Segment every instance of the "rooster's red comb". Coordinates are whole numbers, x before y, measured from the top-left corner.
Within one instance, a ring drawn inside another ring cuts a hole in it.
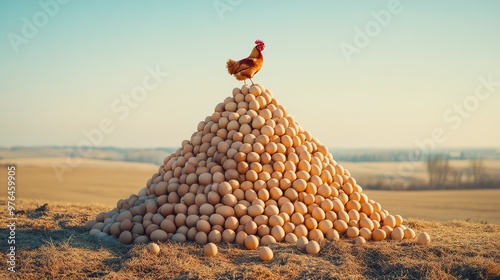
[[[261,40],[257,40],[256,39],[255,44],[260,45],[265,45],[263,41]]]

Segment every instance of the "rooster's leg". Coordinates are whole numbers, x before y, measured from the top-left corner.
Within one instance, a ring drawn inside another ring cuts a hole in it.
[[[252,83],[252,85],[255,85],[252,79],[250,78],[249,78]]]

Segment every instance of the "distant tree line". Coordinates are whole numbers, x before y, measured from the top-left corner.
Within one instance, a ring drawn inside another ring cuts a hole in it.
[[[484,164],[484,160],[480,159],[474,159],[469,161],[469,168],[465,170],[451,167],[449,163],[449,159],[444,155],[429,156],[426,163],[429,181],[428,182],[428,187],[432,189],[482,188],[496,188],[500,187],[500,176],[497,174],[491,174],[487,172]]]
[[[472,159],[468,161],[468,165],[464,167],[455,167],[450,164],[450,158],[444,154],[436,154],[428,156],[424,163],[427,171],[427,181],[423,181],[416,178],[410,178],[394,182],[390,180],[368,180],[364,183],[363,187],[367,189],[392,190],[434,190],[457,189],[473,189],[500,188],[500,174],[496,174],[488,171],[482,159]],[[362,182],[361,178],[359,181]]]
[[[395,162],[418,161],[425,161],[429,155],[419,150],[405,149],[334,149],[330,149],[336,161],[343,162],[347,161],[352,162]],[[490,148],[479,148],[475,149],[448,149],[437,151],[429,156],[441,156],[445,155],[449,160],[461,160],[484,159],[500,159],[500,149]]]

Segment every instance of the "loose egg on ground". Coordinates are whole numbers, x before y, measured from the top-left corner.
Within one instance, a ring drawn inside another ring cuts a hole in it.
[[[218,250],[217,246],[213,243],[209,243],[204,246],[204,254],[207,256],[211,257],[217,255],[218,251]]]
[[[266,247],[261,247],[259,250],[259,256],[260,260],[265,261],[269,261],[273,259],[273,252],[269,247],[265,246]]]
[[[152,253],[153,254],[158,254],[160,251],[160,246],[159,248],[158,244],[154,243],[149,243],[147,246],[148,251]]]
[[[422,245],[428,245],[430,243],[431,239],[428,233],[424,232],[423,232],[419,234],[417,238],[417,244]]]

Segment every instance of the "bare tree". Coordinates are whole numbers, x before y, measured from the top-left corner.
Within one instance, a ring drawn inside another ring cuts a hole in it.
[[[477,159],[473,160],[471,160],[470,163],[472,175],[473,182],[474,186],[478,187],[482,182],[483,184],[484,171],[483,160]]]
[[[463,174],[462,170],[461,170],[457,168],[450,168],[449,177],[449,182],[455,187],[460,187],[462,184],[462,180]]]
[[[429,186],[432,188],[443,188],[446,184],[447,179],[448,181],[448,176],[450,172],[449,159],[444,155],[439,155],[429,156],[427,160],[427,169],[429,177]]]

